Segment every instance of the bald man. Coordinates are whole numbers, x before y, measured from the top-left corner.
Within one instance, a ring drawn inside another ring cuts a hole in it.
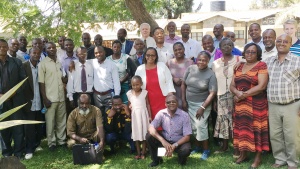
[[[168,23],[167,27],[168,35],[165,35],[165,42],[172,44],[173,44],[182,38],[178,36],[177,37],[176,32],[177,28],[175,22],[172,21]]]

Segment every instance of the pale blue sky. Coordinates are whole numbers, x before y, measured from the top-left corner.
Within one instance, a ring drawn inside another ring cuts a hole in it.
[[[249,5],[251,4],[252,0],[225,0],[225,6],[226,10],[245,10],[249,9]],[[197,8],[200,1],[204,2],[203,3],[203,5],[200,11],[198,12],[206,12],[210,11],[210,2],[213,1],[217,1],[215,0],[194,0],[194,5],[193,9],[195,9]]]

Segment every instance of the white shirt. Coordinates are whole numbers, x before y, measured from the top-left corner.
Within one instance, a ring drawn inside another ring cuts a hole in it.
[[[155,45],[156,51],[157,49],[158,57],[158,61],[161,62],[167,63],[166,62],[174,57],[174,54],[173,49],[171,44],[164,42],[166,43],[164,43],[162,48],[160,48]]]
[[[183,41],[181,38],[178,42],[184,43],[183,44],[185,48],[185,58],[193,58],[191,57],[197,58],[198,54],[202,51],[202,48],[199,42],[190,38],[189,38],[187,42],[183,42]]]
[[[65,55],[66,51],[60,48],[58,48],[57,51],[57,59],[60,61],[63,57]]]
[[[75,93],[79,93],[83,92],[81,89],[81,76],[82,66],[83,64],[78,61],[74,61],[75,65],[75,70],[71,72],[69,72],[67,87],[67,96],[71,102],[73,99],[73,94]],[[87,91],[85,92],[92,92],[94,83],[93,78],[94,75],[93,70],[92,63],[87,60],[84,65],[85,65],[86,76],[87,86]]]
[[[125,40],[122,44],[121,53],[124,53],[125,54],[126,40],[125,38]]]
[[[26,60],[21,56],[20,56],[16,53],[17,56],[15,57],[18,59],[22,61],[22,62],[26,62]],[[9,57],[13,57],[12,54],[11,56],[7,50],[7,54]]]
[[[40,95],[38,79],[38,63],[35,68],[30,61],[29,59],[32,74],[33,84],[33,88],[34,96],[32,101],[31,99],[32,104],[31,109],[31,111],[40,111],[42,109],[42,105]]]
[[[107,59],[101,64],[99,63],[97,59],[91,59],[92,65],[94,69],[94,89],[99,92],[105,92],[109,90],[114,89],[115,95],[119,95],[121,90],[121,87],[118,73],[118,69],[115,64],[111,61]]]
[[[252,41],[251,41],[248,43],[246,44],[253,43],[254,43],[260,46],[261,50],[264,50],[265,48],[264,44],[263,43],[263,39],[262,36],[260,42],[256,43]]]
[[[148,37],[145,39],[143,37],[139,38],[144,41],[144,40],[146,40],[147,48],[150,47],[155,47],[156,46],[156,42],[155,42],[154,38],[153,38],[149,36],[150,37]],[[129,54],[132,55],[136,54],[136,49],[134,47],[135,43],[134,43],[132,48]]]
[[[262,61],[264,61],[268,58],[272,56],[276,56],[277,54],[277,50],[275,45],[274,48],[270,51],[269,52],[264,49],[266,48],[263,49],[262,54]]]

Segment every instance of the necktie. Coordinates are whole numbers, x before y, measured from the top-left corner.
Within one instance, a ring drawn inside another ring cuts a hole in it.
[[[82,92],[86,92],[87,88],[86,73],[84,66],[85,68],[85,65],[82,65],[81,78],[81,88]]]

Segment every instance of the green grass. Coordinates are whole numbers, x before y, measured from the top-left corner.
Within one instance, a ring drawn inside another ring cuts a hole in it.
[[[135,160],[133,155],[129,153],[129,147],[125,147],[117,150],[117,155],[105,155],[106,160],[100,165],[96,164],[92,165],[73,165],[72,151],[67,149],[59,148],[54,152],[50,152],[47,147],[45,139],[42,144],[44,150],[39,152],[34,153],[33,159],[27,160],[20,161],[29,169],[85,169],[114,168],[121,169],[125,168],[132,169],[140,169],[147,168],[149,163],[151,163],[151,159],[149,153],[145,160]],[[193,169],[197,168],[214,169],[247,169],[252,163],[254,156],[253,152],[250,155],[250,161],[246,163],[239,165],[235,164],[232,157],[232,144],[229,152],[222,154],[216,155],[212,154],[207,161],[203,161],[199,160],[200,154],[196,154],[192,155],[188,158],[187,165],[184,167],[179,166],[177,162],[177,157],[176,153],[173,157],[169,158],[164,157],[164,162],[160,165],[155,168],[159,168],[169,169],[176,168],[189,168]],[[258,169],[270,169],[272,164],[275,162],[271,154],[267,154],[262,156],[262,164]],[[212,147],[212,152],[218,148],[216,147]]]

